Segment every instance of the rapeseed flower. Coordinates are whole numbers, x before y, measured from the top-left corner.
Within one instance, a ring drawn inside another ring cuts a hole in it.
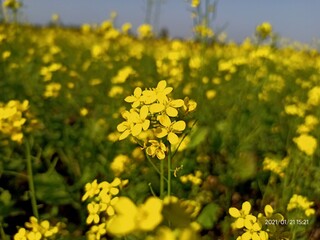
[[[251,204],[247,201],[242,204],[242,209],[240,210],[234,207],[229,208],[229,214],[234,218],[236,218],[236,221],[234,222],[234,226],[239,229],[240,229],[246,226],[251,226],[252,223],[250,223],[254,220],[254,216],[250,214],[251,208]]]
[[[46,98],[54,98],[58,96],[60,91],[62,87],[60,83],[48,83],[50,84],[46,85],[44,94],[42,95]]]
[[[107,231],[113,235],[120,236],[129,234],[138,231],[151,231],[155,229],[161,222],[163,218],[161,211],[163,206],[162,202],[159,198],[153,197],[148,198],[144,204],[137,206],[127,197],[120,197],[118,201],[115,205],[115,210],[116,214],[112,217],[108,223],[107,227]]]
[[[4,134],[6,136],[10,136],[10,139],[15,142],[21,143],[23,139],[23,127],[25,124],[27,120],[28,110],[29,106],[29,102],[26,100],[22,102],[20,102],[16,100],[12,100],[5,104],[1,103],[0,104],[0,133]]]
[[[143,24],[139,26],[137,32],[138,30],[138,36],[141,38],[149,38],[153,36],[152,27],[151,25],[147,24]]]
[[[15,234],[13,239],[16,240],[39,240],[43,239],[54,238],[59,232],[63,227],[63,224],[59,222],[55,225],[50,225],[49,221],[45,220],[38,222],[40,221],[36,218],[32,216],[31,218],[30,216],[29,222],[25,222],[25,228],[20,228],[16,234]]]
[[[272,26],[271,24],[267,22],[263,22],[262,24],[256,27],[256,35],[263,40],[270,36],[272,32]]]
[[[153,140],[149,140],[148,143],[151,144],[151,145],[146,148],[146,152],[148,156],[154,157],[156,156],[159,160],[163,160],[165,158],[167,150],[167,148],[163,142],[161,141]]]
[[[285,158],[281,160],[277,159],[273,159],[273,158],[266,157],[263,162],[263,170],[268,170],[280,176],[280,177],[284,177],[284,173],[289,163],[289,157],[285,157]]]
[[[161,127],[157,128],[155,133],[156,137],[161,138],[167,136],[167,140],[172,144],[176,144],[179,142],[179,138],[177,134],[181,133],[186,127],[186,123],[182,120],[180,120],[176,122],[171,122],[170,118],[168,124],[166,121],[166,126]]]
[[[289,201],[287,208],[288,211],[291,211],[295,209],[299,209],[303,210],[306,216],[308,217],[315,214],[315,210],[311,207],[314,205],[314,202],[310,201],[305,197],[297,194],[294,194]]]
[[[317,146],[317,140],[313,136],[306,134],[302,134],[298,137],[296,137],[292,140],[295,142],[299,149],[300,150],[309,156],[312,156],[316,150]]]

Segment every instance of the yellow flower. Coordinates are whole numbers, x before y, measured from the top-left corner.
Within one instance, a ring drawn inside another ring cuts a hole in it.
[[[124,83],[128,78],[130,76],[134,74],[135,74],[135,72],[133,68],[129,66],[127,66],[119,70],[116,76],[111,79],[111,82],[114,84]]]
[[[193,100],[191,100],[187,97],[185,97],[184,102],[183,108],[186,113],[192,112],[195,111],[196,107],[197,107],[197,103]]]
[[[125,101],[129,103],[132,103],[132,108],[136,108],[140,106],[141,102],[143,101],[142,96],[142,91],[140,87],[136,87],[138,88],[135,88],[133,95],[129,96],[125,98]]]
[[[309,156],[312,156],[314,153],[317,147],[317,141],[314,137],[307,134],[301,134],[300,136],[293,139],[293,140],[297,145],[299,149],[300,150],[305,153]]]
[[[294,194],[289,201],[288,205],[287,206],[287,210],[290,211],[299,208],[305,211],[305,215],[309,217],[310,216],[315,214],[315,210],[311,207],[315,204],[311,201],[307,201],[309,200],[305,197],[297,194]]]
[[[147,38],[152,37],[152,26],[148,24],[141,24],[143,25],[139,26],[138,31],[138,36],[141,38]]]
[[[249,223],[251,219],[250,219],[251,217],[248,218],[248,216],[251,216],[250,214],[251,208],[251,204],[247,201],[242,204],[242,209],[240,210],[234,207],[229,208],[229,213],[232,217],[236,218],[235,225],[236,228],[240,229],[244,227],[246,222],[249,221]]]
[[[61,84],[59,83],[51,83],[47,85],[46,86],[44,94],[44,97],[48,98],[53,97],[57,97],[59,94],[61,88]]]
[[[125,121],[121,123],[117,126],[117,129],[121,134],[119,138],[119,140],[122,140],[126,138],[131,134],[134,124],[132,119],[131,114],[129,111],[126,111],[122,113],[122,117],[127,121]]]
[[[123,33],[126,34],[127,34],[132,27],[131,23],[124,23],[121,28]]]
[[[89,217],[88,215],[86,222],[87,224],[91,224],[93,221],[95,224],[99,223],[100,219],[99,215],[100,209],[99,204],[97,204],[93,202],[94,203],[90,203],[87,205],[87,209],[89,213]]]
[[[149,112],[148,108],[146,105],[142,106],[138,114],[134,109],[129,110],[131,111],[130,112],[126,111],[124,112],[123,117],[127,120],[117,125],[117,130],[122,133],[119,139],[120,140],[121,140],[125,138],[131,134],[135,137],[139,135],[142,131],[142,130],[145,131],[149,128],[150,124],[150,120],[147,119],[148,114]]]
[[[128,156],[121,154],[117,156],[116,156],[112,162],[110,166],[111,170],[114,172],[115,176],[119,176],[126,168],[130,162],[130,158]]]
[[[272,31],[272,26],[271,24],[267,22],[263,22],[262,24],[256,27],[256,32],[257,36],[261,38],[262,39],[266,39],[269,35],[270,37],[270,35]]]
[[[118,201],[115,206],[116,215],[110,219],[107,227],[107,231],[113,235],[119,236],[129,234],[136,231],[151,231],[157,227],[161,222],[163,218],[161,213],[162,209],[162,201],[155,197],[151,197],[146,200],[146,202],[138,207],[127,197],[120,197]]]
[[[212,100],[216,95],[216,91],[212,89],[213,90],[210,90],[206,91],[206,96],[208,100]]]
[[[164,159],[165,158],[165,154],[167,151],[167,149],[165,145],[161,141],[159,142],[156,140],[150,140],[147,142],[152,144],[146,148],[146,153],[150,156],[155,157],[155,156],[160,160]]]
[[[268,170],[280,176],[280,177],[284,177],[284,172],[287,167],[289,163],[289,157],[285,157],[285,158],[281,160],[269,158],[270,157],[266,157],[263,162],[263,170]]]
[[[191,5],[194,9],[195,8],[199,6],[200,2],[200,0],[192,0]]]
[[[320,103],[320,87],[318,86],[317,86],[313,88],[308,92],[308,99],[307,104],[313,106],[318,106]]]
[[[91,183],[87,183],[85,186],[85,193],[82,198],[82,201],[84,201],[89,198],[91,198],[98,194],[100,191],[100,189],[96,179]]]
[[[160,127],[156,129],[156,134],[155,132],[156,137],[161,138],[167,136],[167,140],[172,144],[177,144],[179,141],[177,134],[181,133],[186,127],[186,123],[182,120],[180,120],[176,122],[171,122],[170,118],[169,121],[164,123],[167,126]]]

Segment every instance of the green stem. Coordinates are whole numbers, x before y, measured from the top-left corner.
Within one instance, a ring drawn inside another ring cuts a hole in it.
[[[1,239],[6,240],[7,239],[6,235],[2,226],[2,223],[0,223],[0,233]]]
[[[168,164],[167,168],[168,166],[167,175],[168,173],[167,179],[168,177],[167,186],[167,195],[170,196],[171,194],[171,147],[169,144],[168,159]]]
[[[149,162],[158,174],[161,175],[161,171],[159,169],[152,161],[152,159],[150,159],[150,158],[147,154],[146,156]],[[164,180],[167,182],[168,181],[167,178],[164,177]],[[162,161],[161,159],[160,161]]]
[[[33,214],[37,219],[39,219],[39,215],[38,212],[36,199],[35,192],[33,177],[32,164],[31,159],[30,146],[28,141],[26,141],[26,154],[27,166],[28,182],[30,195],[32,208]]]
[[[164,196],[164,160],[161,160],[160,163],[160,198],[163,198]]]

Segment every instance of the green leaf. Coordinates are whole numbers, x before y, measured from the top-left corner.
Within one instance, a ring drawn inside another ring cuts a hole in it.
[[[40,174],[35,175],[34,178],[35,190],[37,199],[38,199],[45,202],[49,204],[58,205],[65,204],[69,204],[73,202],[73,200],[69,191],[68,190],[68,186],[65,182],[64,178],[58,173],[54,170],[48,172]]]
[[[221,213],[221,208],[215,203],[210,203],[204,207],[197,219],[197,222],[205,229],[212,229],[215,223],[217,223],[219,217]]]

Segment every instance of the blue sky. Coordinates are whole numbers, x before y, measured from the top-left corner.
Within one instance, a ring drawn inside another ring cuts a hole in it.
[[[315,0],[219,0],[217,7],[217,15],[213,23],[214,29],[219,29],[223,27],[228,36],[228,38],[240,42],[247,36],[252,36],[255,28],[259,24],[265,21],[270,22],[273,26],[275,32],[279,33],[281,37],[288,38],[302,42],[309,43],[315,38],[320,39],[320,0]],[[23,17],[32,23],[44,24],[49,22],[52,14],[57,13],[59,14],[63,23],[67,24],[100,23],[109,17],[111,12],[115,10],[118,14],[117,21],[118,26],[126,22],[131,22],[135,28],[144,22],[146,10],[146,0],[42,0],[24,0]],[[169,29],[170,36],[175,37],[184,37],[188,38],[192,37],[192,21],[190,15],[189,6],[186,0],[162,0],[161,11],[159,26]]]

